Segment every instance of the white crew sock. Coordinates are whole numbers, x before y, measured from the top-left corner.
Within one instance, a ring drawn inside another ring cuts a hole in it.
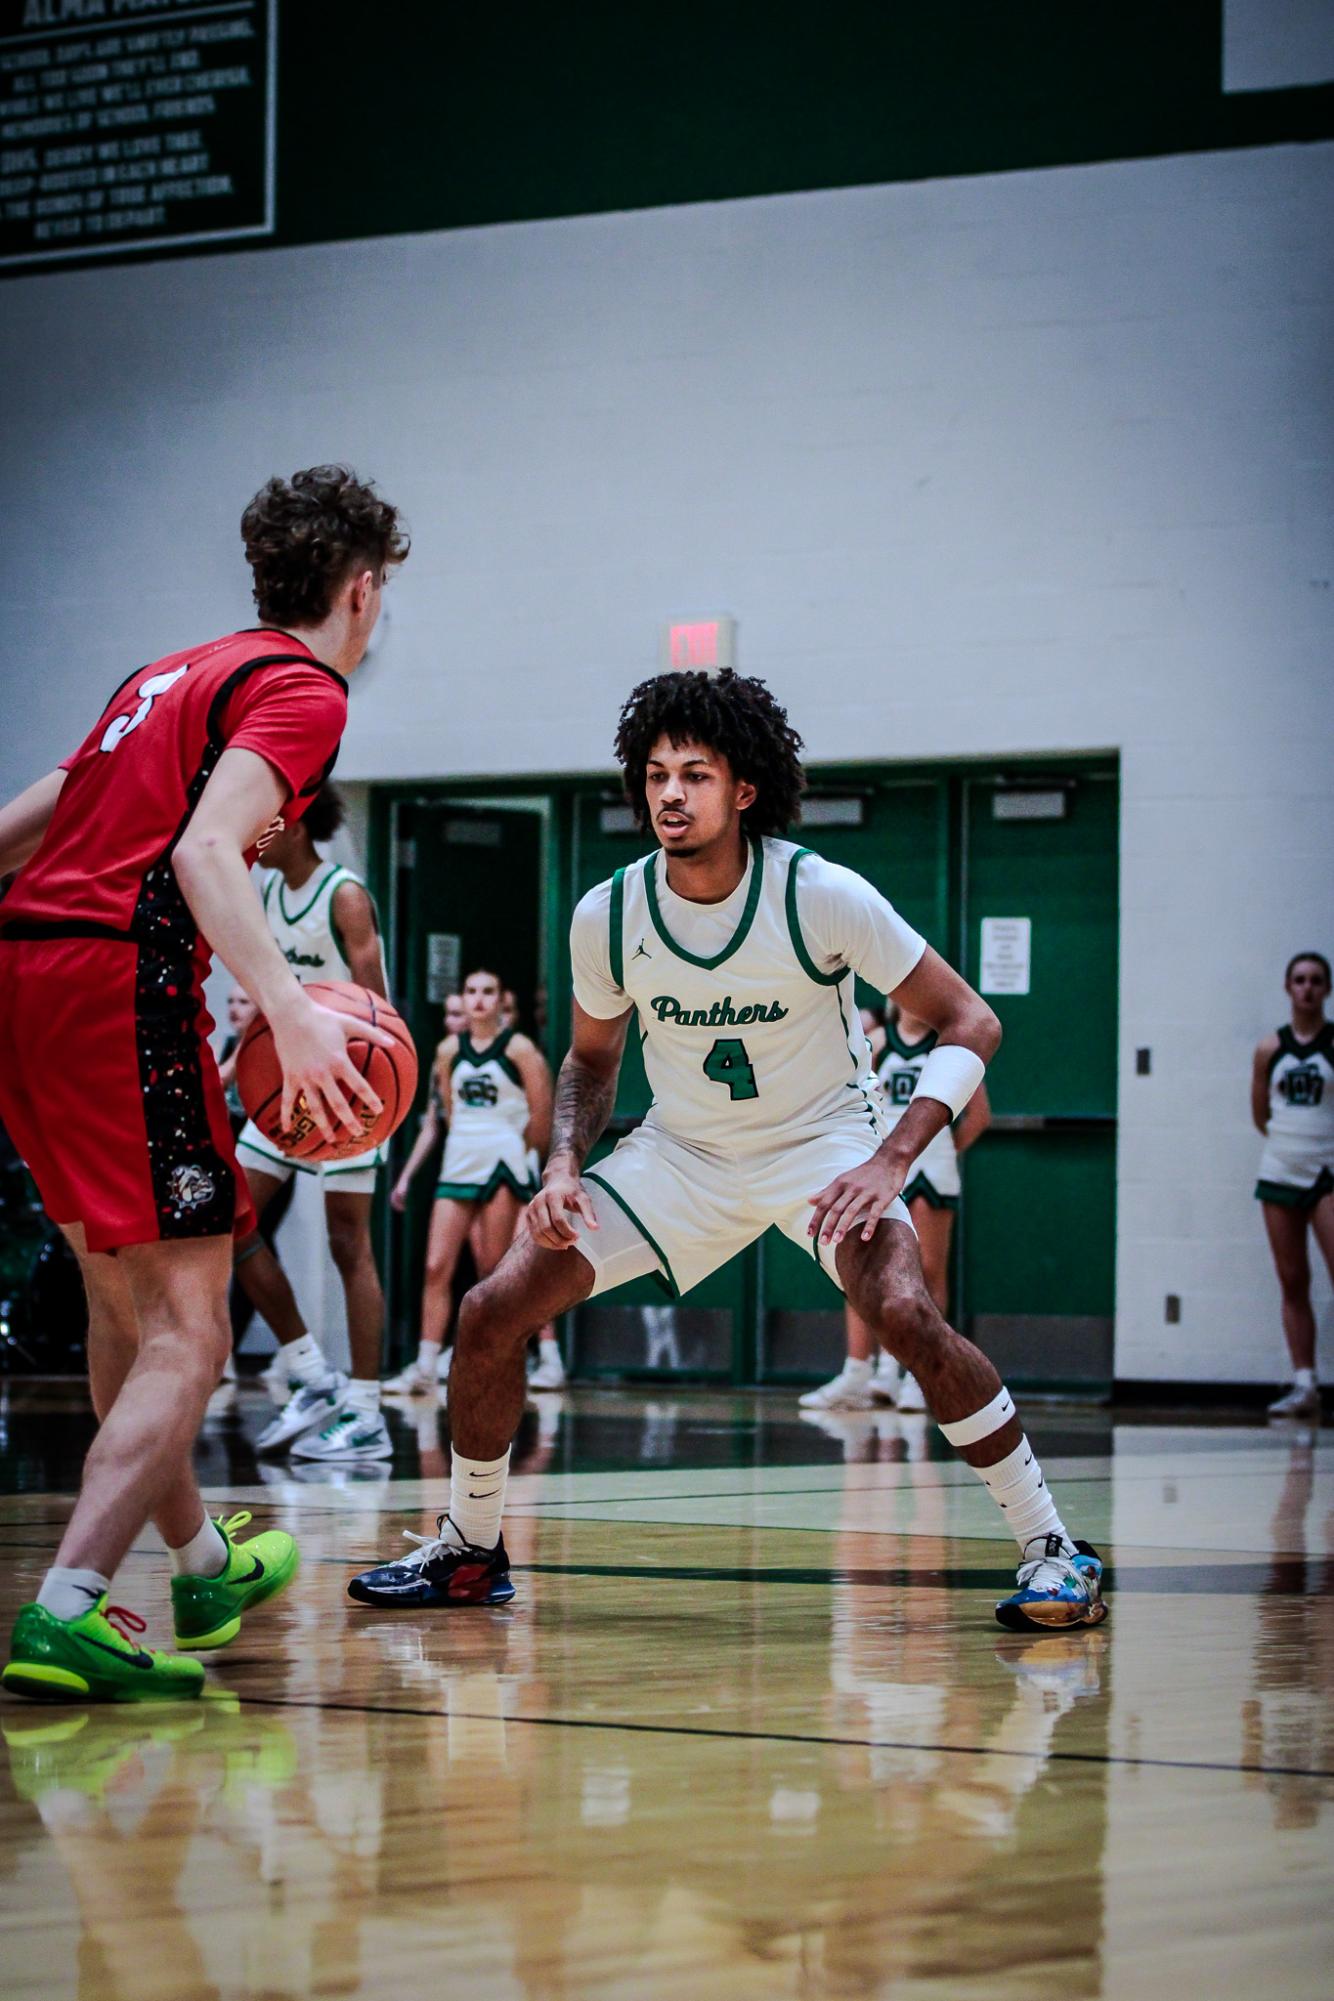
[[[1025,1436],[1010,1455],[990,1466],[976,1466],[972,1469],[984,1483],[1004,1515],[1007,1524],[1022,1549],[1035,1536],[1055,1533],[1072,1542],[1047,1487],[1039,1464]]]
[[[508,1449],[501,1458],[490,1461],[473,1461],[454,1451],[452,1456],[449,1516],[466,1543],[482,1550],[494,1549],[499,1539],[510,1453]]]
[[[290,1378],[296,1379],[305,1387],[318,1387],[324,1384],[332,1372],[326,1357],[312,1334],[308,1332],[297,1340],[280,1348],[276,1359]]]
[[[378,1379],[367,1380],[354,1378],[348,1381],[342,1396],[342,1408],[354,1410],[359,1415],[369,1418],[378,1418],[381,1408],[381,1387]]]
[[[425,1379],[434,1380],[441,1350],[441,1342],[422,1339],[419,1344],[416,1366],[417,1370]]]
[[[844,1378],[862,1385],[869,1384],[873,1371],[873,1364],[871,1360],[846,1356],[842,1372]]]
[[[539,1336],[539,1356],[546,1354],[553,1354],[559,1361],[560,1357],[559,1343],[553,1335]]]
[[[1299,1390],[1306,1390],[1315,1388],[1317,1384],[1316,1372],[1313,1366],[1312,1367],[1298,1368],[1294,1371],[1294,1387]]]
[[[63,1621],[70,1621],[89,1611],[109,1589],[109,1579],[94,1570],[54,1566],[46,1573],[35,1602],[54,1617]]]
[[[207,1577],[219,1576],[227,1566],[229,1557],[227,1545],[215,1522],[205,1515],[201,1526],[186,1544],[169,1550],[174,1574]]]

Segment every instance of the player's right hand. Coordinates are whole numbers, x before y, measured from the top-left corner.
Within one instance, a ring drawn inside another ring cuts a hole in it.
[[[291,1128],[296,1101],[303,1096],[322,1138],[330,1142],[343,1138],[338,1126],[357,1137],[364,1128],[348,1097],[358,1099],[373,1116],[382,1109],[382,1101],[347,1056],[347,1042],[355,1037],[390,1049],[394,1038],[386,1031],[362,1019],[330,1010],[311,1000],[298,988],[292,1005],[270,1019],[276,1052],[283,1074],[281,1122],[284,1131]]]
[[[395,1184],[390,1195],[390,1206],[395,1212],[402,1213],[406,1208],[409,1185],[406,1179],[400,1178]]]
[[[579,1237],[570,1216],[577,1213],[592,1230],[598,1229],[597,1217],[590,1194],[578,1174],[560,1167],[552,1168],[549,1164],[541,1189],[524,1212],[526,1226],[533,1241],[543,1248],[561,1251],[567,1250],[577,1243]]]

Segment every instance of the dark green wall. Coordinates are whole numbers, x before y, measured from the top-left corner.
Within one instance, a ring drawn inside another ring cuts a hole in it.
[[[1063,0],[962,0],[777,6],[746,0],[639,5],[605,4],[459,6],[452,0],[280,0],[277,245],[833,187],[1325,138],[1334,133],[1334,87],[1223,96],[1221,88],[1221,0],[1125,0],[1116,8]]]

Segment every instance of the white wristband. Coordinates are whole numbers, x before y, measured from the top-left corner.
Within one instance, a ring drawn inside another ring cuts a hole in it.
[[[926,1058],[916,1089],[916,1095],[929,1096],[945,1104],[956,1119],[961,1113],[983,1080],[986,1066],[974,1052],[958,1045],[937,1045]]]

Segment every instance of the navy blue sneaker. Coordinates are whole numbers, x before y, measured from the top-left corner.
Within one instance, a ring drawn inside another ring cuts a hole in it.
[[[1055,1533],[1036,1536],[1026,1545],[1018,1573],[1018,1590],[995,1607],[997,1621],[1010,1630],[1050,1632],[1055,1629],[1098,1626],[1108,1615],[1108,1606],[1101,1594],[1102,1562],[1087,1542],[1070,1542]]]
[[[431,1538],[404,1530],[404,1537],[420,1546],[401,1560],[361,1572],[348,1583],[348,1594],[357,1602],[382,1607],[417,1608],[462,1605],[501,1605],[515,1596],[502,1535],[494,1550],[488,1551],[465,1545],[448,1514],[437,1518],[437,1534]]]

